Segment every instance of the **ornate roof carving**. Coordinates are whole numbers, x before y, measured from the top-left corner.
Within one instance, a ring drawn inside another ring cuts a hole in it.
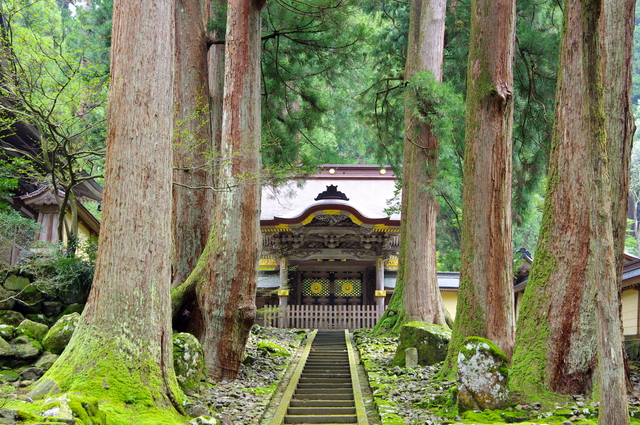
[[[320,194],[313,200],[317,201],[327,199],[337,199],[346,201],[350,201],[349,200],[344,193],[337,190],[337,185],[330,185],[325,187],[328,189]]]

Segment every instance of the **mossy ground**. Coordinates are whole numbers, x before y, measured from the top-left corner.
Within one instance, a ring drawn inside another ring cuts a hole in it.
[[[597,424],[598,404],[591,405],[595,401],[586,399],[579,401],[569,396],[557,396],[553,399],[541,399],[536,403],[528,404],[515,393],[512,406],[504,410],[477,412],[471,411],[459,412],[457,405],[457,390],[453,381],[442,381],[438,373],[442,363],[435,366],[411,369],[390,366],[398,339],[390,335],[380,338],[372,331],[362,330],[355,333],[355,338],[373,393],[375,403],[380,413],[382,425],[395,425],[402,424],[413,425],[424,424],[427,417],[431,423],[464,424],[509,424],[514,423],[559,425],[566,421],[577,424]],[[640,409],[630,405],[632,424],[640,424]],[[412,399],[412,395],[417,395],[416,399]],[[412,383],[416,384],[412,391]]]

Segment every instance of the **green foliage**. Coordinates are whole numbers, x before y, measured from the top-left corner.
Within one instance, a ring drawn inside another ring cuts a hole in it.
[[[48,249],[40,250],[38,255],[34,255],[28,263],[21,265],[21,273],[33,276],[32,283],[39,291],[53,294],[73,288],[73,290],[88,293],[93,279],[97,246],[97,241],[93,239],[81,243],[76,256],[67,256],[55,245]]]
[[[461,93],[457,92],[451,83],[443,82],[438,82],[431,71],[416,72],[408,82],[407,89],[414,91],[416,104],[408,105],[422,121],[432,126],[434,134],[439,138],[440,143],[447,145],[453,142],[458,128],[464,120],[465,106]]]
[[[267,168],[292,167],[299,163],[308,164],[364,162],[369,160],[366,145],[372,139],[356,117],[358,89],[361,85],[362,73],[369,69],[366,62],[364,42],[368,36],[370,26],[358,9],[356,1],[321,0],[309,3],[292,0],[279,0],[266,4],[263,14],[263,53],[262,57],[263,79],[263,162]]]
[[[10,211],[0,212],[0,251],[11,248],[14,243],[26,249],[27,249],[33,244],[35,235],[42,227],[40,224],[28,218],[22,216],[16,211],[8,210]]]

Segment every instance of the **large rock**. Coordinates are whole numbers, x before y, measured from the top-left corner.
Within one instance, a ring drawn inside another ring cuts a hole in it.
[[[4,283],[4,288],[8,290],[15,291],[20,291],[24,289],[30,285],[30,280],[25,277],[12,274],[12,275],[8,276]]]
[[[9,325],[15,327],[19,326],[19,324],[26,318],[22,314],[16,311],[10,310],[0,310],[0,324],[4,324]]]
[[[14,356],[20,360],[32,360],[38,357],[42,352],[42,348],[41,344],[37,341],[26,336],[21,336],[11,341],[11,345],[15,352]]]
[[[178,333],[173,335],[174,361],[174,367],[177,379],[182,389],[187,390],[198,388],[203,375],[204,363],[204,355],[202,347],[196,337],[188,333]]]
[[[47,352],[46,352],[35,362],[34,366],[40,368],[44,370],[48,370],[55,362],[58,358],[59,357],[58,355]]]
[[[49,330],[48,326],[44,324],[25,319],[16,329],[16,335],[20,336],[24,335],[29,337],[40,342]]]
[[[88,297],[91,286],[90,284],[86,284],[83,280],[79,279],[75,279],[72,281],[66,282],[60,286],[58,294],[58,298],[65,304],[84,304]]]
[[[457,381],[458,391],[458,403],[460,411],[472,410],[501,409],[508,407],[510,400],[508,388],[508,370],[507,359],[504,353],[489,340],[477,337],[469,337],[462,343],[458,357],[458,377]]]
[[[0,310],[12,310],[15,305],[15,301],[13,298],[16,292],[6,290],[4,287],[0,286]]]
[[[77,312],[67,315],[60,318],[51,328],[43,338],[42,343],[45,350],[55,354],[60,354],[69,342],[78,322],[80,316]]]
[[[9,340],[13,339],[13,338],[15,334],[15,326],[8,325],[4,324],[0,324],[0,337],[3,338],[8,341]]]
[[[5,357],[9,357],[14,355],[15,351],[13,348],[4,338],[0,337],[0,358]]]
[[[50,317],[58,316],[62,311],[64,307],[64,304],[60,302],[56,301],[45,301],[43,304],[42,311],[45,316]]]
[[[36,287],[32,285],[27,287],[23,291],[16,295],[17,301],[15,305],[15,309],[25,314],[36,314],[41,312],[41,310],[44,298],[43,293]]]
[[[405,366],[406,358],[406,349],[413,347],[417,349],[418,355],[418,364],[422,366],[428,366],[433,365],[444,360],[446,356],[449,342],[451,338],[451,331],[448,327],[420,322],[409,322],[401,327],[399,343],[391,366]]]
[[[64,396],[54,399],[49,399],[45,401],[42,408],[43,410],[41,414],[42,417],[51,417],[71,420],[73,417],[73,413],[71,408],[69,405],[70,399],[69,399]]]

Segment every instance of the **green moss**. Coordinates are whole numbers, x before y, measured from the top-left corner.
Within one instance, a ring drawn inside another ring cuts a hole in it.
[[[267,341],[260,341],[257,346],[257,350],[261,351],[265,353],[269,353],[271,355],[279,357],[290,357],[291,353],[285,348],[273,342]]]
[[[423,366],[436,364],[444,360],[447,353],[447,348],[451,335],[451,330],[445,326],[413,321],[402,326],[400,333],[400,341],[396,353],[392,362],[392,366],[399,366],[404,367],[406,362],[406,349],[412,347],[418,349],[418,364]]]
[[[498,358],[502,361],[498,371],[503,376],[507,378],[509,377],[508,360],[506,356],[503,351],[498,348],[493,342],[485,338],[477,337],[469,337],[464,340],[463,344],[461,344],[459,352],[463,354],[467,359],[475,354],[475,349],[470,350],[466,348],[467,343],[475,343],[474,346],[477,347],[481,344],[485,344],[489,347],[488,350],[491,355]]]
[[[102,342],[95,338],[92,342],[84,341],[67,349],[50,370],[36,384],[30,396],[35,397],[55,396],[60,393],[68,393],[76,395],[90,395],[100,402],[100,410],[106,414],[106,425],[142,424],[181,424],[186,421],[176,412],[174,406],[182,406],[183,395],[175,379],[168,379],[165,383],[158,365],[153,360],[132,361],[133,355],[127,356],[123,350],[126,343],[109,338]],[[92,360],[79,364],[73,358],[84,358]],[[176,398],[172,402],[167,396],[167,392]],[[84,399],[88,406],[92,405],[90,399]],[[140,348],[128,347],[134,353]]]

